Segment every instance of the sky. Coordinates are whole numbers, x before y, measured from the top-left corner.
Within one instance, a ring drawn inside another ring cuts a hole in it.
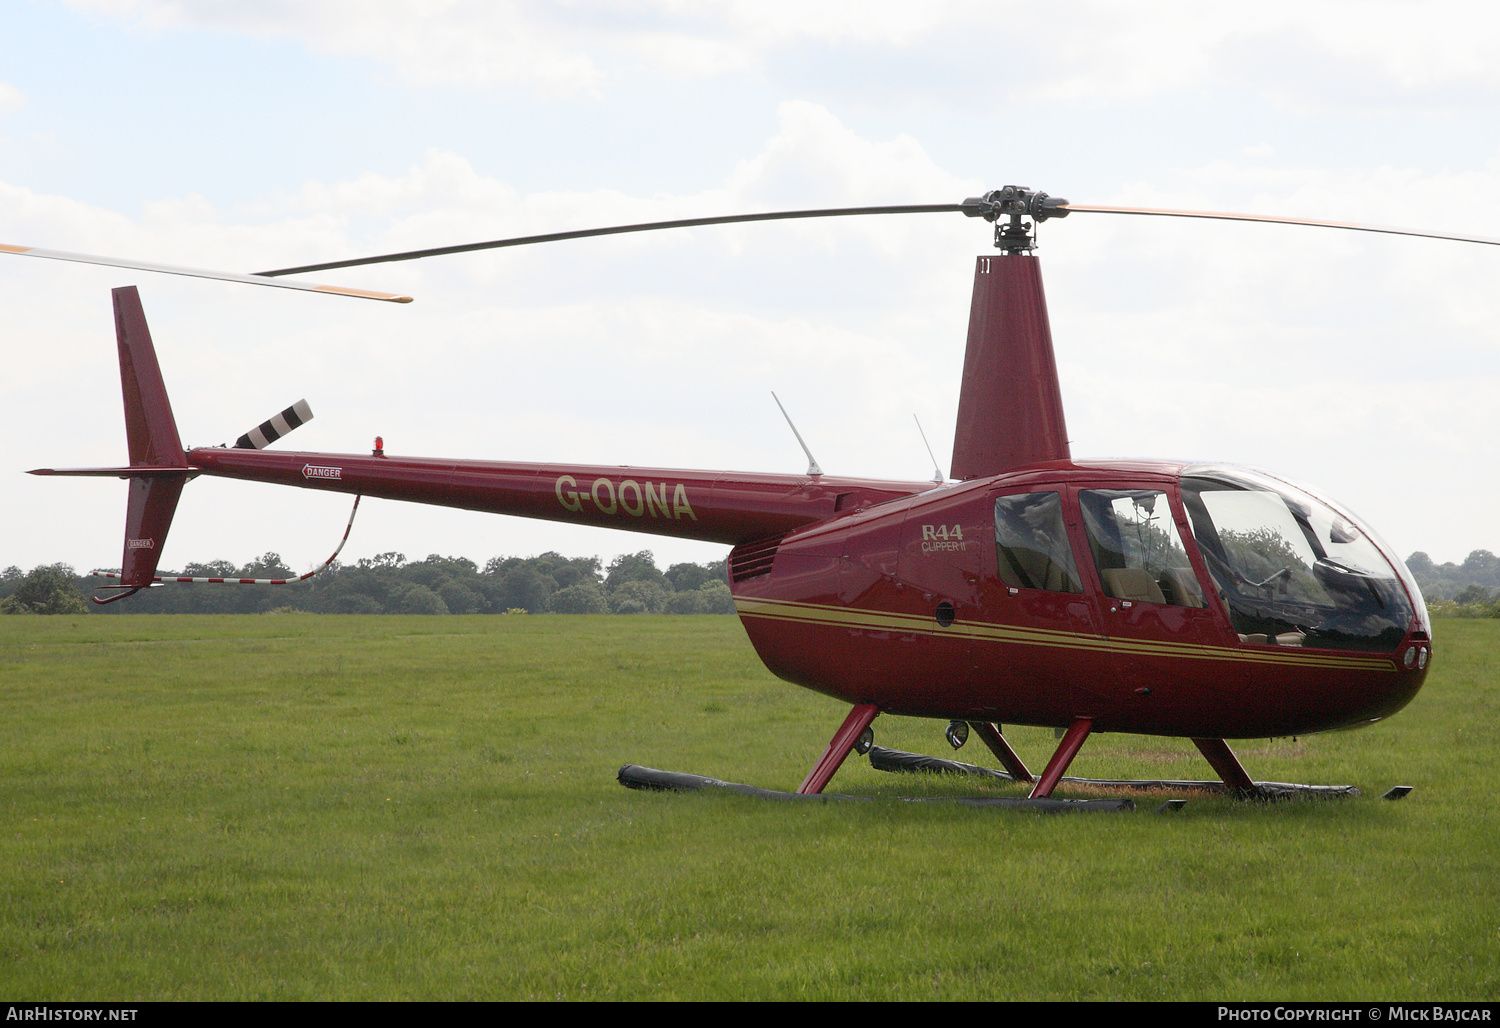
[[[0,242],[237,271],[608,224],[790,208],[956,201],[1008,183],[1084,203],[1206,209],[1397,225],[1500,237],[1500,15],[1477,3],[939,3],[623,2],[9,0],[0,41]],[[109,289],[138,285],[185,443],[225,443],[302,397],[317,417],[278,447],[359,453],[379,434],[392,454],[799,473],[807,462],[769,394],[775,389],[825,472],[921,481],[933,470],[911,417],[917,414],[947,472],[975,258],[989,250],[988,225],[951,214],[738,226],[570,242],[325,273],[321,280],[416,296],[404,306],[0,255],[0,566],[66,562],[80,569],[119,566],[126,484],[111,479],[36,479],[26,469],[124,463],[125,448]],[[1260,466],[1317,489],[1357,511],[1403,556],[1422,549],[1440,563],[1500,545],[1500,248],[1274,226],[1079,215],[1040,227],[1042,267],[1074,457],[1195,458]],[[382,501],[364,503],[343,559],[373,556],[613,555],[651,548],[661,564],[719,559],[723,546]],[[297,571],[322,562],[344,529],[345,497],[200,478],[186,487],[161,566],[278,553]]]

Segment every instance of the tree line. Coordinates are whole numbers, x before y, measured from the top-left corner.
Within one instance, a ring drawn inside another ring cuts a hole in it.
[[[1431,614],[1438,616],[1481,617],[1500,617],[1500,558],[1489,550],[1479,549],[1471,552],[1461,564],[1450,563],[1436,564],[1425,552],[1419,551],[1408,557],[1406,563],[1422,590]]]
[[[388,552],[347,565],[336,563],[304,583],[279,587],[173,586],[146,590],[121,603],[101,607],[87,602],[89,595],[104,595],[107,578],[80,575],[67,564],[42,565],[25,574],[15,565],[0,571],[0,613],[259,613],[276,610],[328,613],[476,614],[734,613],[724,560],[701,564],[679,563],[660,571],[651,550],[617,556],[606,568],[598,557],[567,558],[553,551],[532,557],[494,557],[481,568],[468,558],[431,555],[420,561],[408,561],[403,553]],[[1425,552],[1414,552],[1406,561],[1434,616],[1500,617],[1500,556],[1480,548],[1460,563],[1435,564]],[[272,551],[240,568],[224,560],[192,564],[163,576],[246,578],[289,578],[295,573]]]
[[[82,575],[66,564],[42,565],[25,574],[15,565],[0,572],[0,613],[262,613],[272,611],[349,614],[630,614],[634,613],[715,614],[734,613],[724,560],[702,564],[678,563],[660,571],[651,550],[617,556],[606,568],[598,557],[567,558],[553,551],[532,557],[495,557],[481,568],[469,558],[432,555],[421,561],[408,561],[403,553],[389,552],[346,565],[337,562],[305,582],[282,586],[170,585],[145,590],[118,604],[100,606],[87,602],[88,595],[106,595],[107,578]],[[161,571],[162,577],[290,578],[296,575],[274,551],[238,568],[226,560],[189,564],[179,571]]]

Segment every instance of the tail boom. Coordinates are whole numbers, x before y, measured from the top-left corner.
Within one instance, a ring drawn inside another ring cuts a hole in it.
[[[216,448],[199,448],[186,454],[190,465],[207,475],[270,483],[729,544],[779,534],[855,509],[933,488],[932,484],[815,476],[696,471],[635,467],[549,464]]]

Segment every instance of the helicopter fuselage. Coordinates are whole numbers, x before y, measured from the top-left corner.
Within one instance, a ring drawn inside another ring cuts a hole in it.
[[[858,511],[849,517],[790,533],[778,543],[769,572],[744,574],[732,555],[730,569],[737,608],[762,660],[781,677],[856,704],[873,704],[888,713],[1064,728],[1080,718],[1090,718],[1095,730],[1193,737],[1246,738],[1301,734],[1365,723],[1393,714],[1415,696],[1425,678],[1430,635],[1418,597],[1397,631],[1367,642],[1292,631],[1276,634],[1236,632],[1235,617],[1191,538],[1178,484],[1182,466],[1124,463],[1040,467],[927,492]],[[1149,491],[1163,493],[1180,534],[1188,586],[1174,596],[1167,582],[1132,593],[1099,563],[1079,502],[1080,493]],[[1069,588],[1003,575],[1004,547],[996,540],[996,500],[1056,493],[1077,573]],[[1193,594],[1192,581],[1210,585]]]
[[[837,698],[894,714],[1060,727],[1087,716],[1096,730],[1211,738],[1271,737],[1347,727],[1383,718],[1405,706],[1425,680],[1431,639],[1420,597],[1400,561],[1340,510],[1325,516],[1387,562],[1376,604],[1364,599],[1369,582],[1354,582],[1355,620],[1364,632],[1319,627],[1341,616],[1325,564],[1344,567],[1325,552],[1297,565],[1308,599],[1282,588],[1294,576],[1217,574],[1200,546],[1181,483],[1203,473],[1183,463],[1055,461],[954,485],[845,478],[201,448],[185,454],[193,472],[728,543],[729,577],[736,607],[759,657],[781,678]],[[1294,513],[1280,519],[1312,537],[1319,521],[1295,487],[1285,485]],[[1243,483],[1230,499],[1277,502],[1265,479]],[[1007,548],[1005,522],[1018,500],[1025,541]],[[1269,631],[1243,632],[1245,616],[1282,617]],[[1258,613],[1247,615],[1229,594],[1245,593]],[[1114,542],[1099,538],[1110,529],[1099,512],[1114,516]]]

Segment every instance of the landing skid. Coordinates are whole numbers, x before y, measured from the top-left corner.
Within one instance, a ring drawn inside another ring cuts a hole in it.
[[[620,767],[617,778],[624,787],[642,790],[684,792],[706,790],[721,790],[758,798],[783,801],[844,802],[873,802],[876,797],[820,793],[782,792],[686,773],[665,771],[629,764]],[[1080,812],[1122,812],[1135,810],[1135,803],[1127,798],[1093,799],[1073,799],[1002,797],[900,797],[901,802],[920,803],[948,803],[972,807],[1018,809],[1049,813]]]
[[[921,772],[971,775],[1021,784],[1030,781],[1004,771],[936,757],[876,746],[872,746],[868,754],[872,768],[889,772]],[[1058,783],[1119,790],[1199,792],[1236,796],[1245,795],[1243,791],[1216,780],[1116,780],[1069,777],[1060,777]],[[1318,785],[1272,782],[1253,782],[1254,792],[1249,798],[1270,799],[1299,798],[1348,798],[1360,796],[1359,788],[1351,785]]]

